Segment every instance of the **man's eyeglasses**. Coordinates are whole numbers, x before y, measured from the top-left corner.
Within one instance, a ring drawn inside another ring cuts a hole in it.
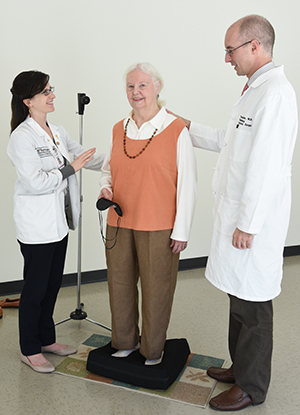
[[[51,92],[54,93],[55,87],[51,87],[48,89],[46,89],[40,93],[44,95],[44,96],[48,96]]]
[[[230,50],[226,49],[225,50],[226,53],[231,57],[232,57],[233,52],[242,47],[246,45],[251,43],[251,42],[256,39],[252,39],[251,41],[248,41],[239,46],[235,48]],[[257,43],[260,44],[260,42]]]

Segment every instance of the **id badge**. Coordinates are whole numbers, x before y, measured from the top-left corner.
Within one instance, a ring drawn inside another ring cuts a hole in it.
[[[63,166],[64,168],[64,160],[62,156],[58,150],[56,146],[54,146],[52,147],[54,155],[54,156],[56,159],[58,163],[59,167],[60,170]]]

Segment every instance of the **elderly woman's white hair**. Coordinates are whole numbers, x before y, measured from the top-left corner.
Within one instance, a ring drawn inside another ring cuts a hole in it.
[[[124,80],[126,84],[127,77],[130,73],[136,69],[138,69],[144,73],[150,76],[155,86],[156,85],[160,82],[161,86],[160,92],[163,88],[164,84],[164,82],[162,77],[156,68],[151,64],[147,62],[142,62],[144,63],[136,63],[132,65],[128,68],[127,69],[124,74]],[[157,97],[157,103],[159,107],[161,107],[165,105],[165,101],[159,99],[159,94]]]

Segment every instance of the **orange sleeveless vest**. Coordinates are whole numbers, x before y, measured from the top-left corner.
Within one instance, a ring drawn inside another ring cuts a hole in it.
[[[112,180],[113,200],[120,205],[123,213],[119,227],[144,231],[152,231],[172,229],[174,224],[176,211],[177,177],[177,143],[179,136],[185,125],[181,120],[176,119],[163,131],[154,137],[144,152],[135,159],[131,159],[126,156],[123,149],[123,138],[124,134],[123,121],[118,122],[113,129],[113,142],[110,165]],[[134,140],[126,137],[126,148],[128,154],[134,156],[144,147],[148,140]],[[107,221],[110,226],[117,226],[117,215],[114,209],[109,209]]]

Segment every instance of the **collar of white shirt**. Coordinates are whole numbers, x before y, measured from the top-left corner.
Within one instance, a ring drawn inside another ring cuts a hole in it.
[[[155,130],[157,128],[157,134],[161,133],[175,118],[167,112],[163,106],[156,115],[150,120],[146,122],[138,129],[136,124],[132,117],[133,112],[132,110],[126,118],[125,117],[123,124],[124,128],[129,118],[129,123],[127,127],[127,136],[132,139],[149,139]]]

